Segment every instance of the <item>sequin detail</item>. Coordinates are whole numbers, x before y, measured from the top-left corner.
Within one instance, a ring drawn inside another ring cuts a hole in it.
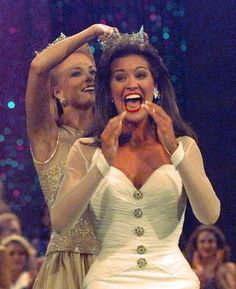
[[[38,173],[42,190],[49,209],[51,208],[56,198],[64,173],[67,156],[74,142],[83,136],[82,132],[78,131],[66,126],[59,127],[60,134],[58,146],[49,162],[45,164],[39,164],[35,163],[36,169]],[[90,220],[89,210],[87,209],[79,220],[75,224],[72,228],[67,231],[60,234],[54,231],[52,232],[50,241],[47,250],[47,255],[53,252],[60,252],[64,251],[77,253],[94,254],[98,254],[99,250],[99,243],[95,236]]]
[[[47,196],[45,196],[45,199],[50,210],[55,200],[57,192],[58,192],[64,173],[64,169],[66,162],[67,161],[62,161],[58,163],[50,168],[45,176],[47,180],[46,180],[48,185],[50,189],[51,194]]]

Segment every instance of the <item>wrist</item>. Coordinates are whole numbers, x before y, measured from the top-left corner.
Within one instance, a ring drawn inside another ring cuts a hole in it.
[[[171,155],[176,151],[178,147],[178,144],[175,140],[175,143],[174,141],[168,149],[168,151],[170,154]]]
[[[179,142],[176,149],[175,150],[171,155],[171,160],[174,166],[177,167],[180,163],[184,157],[184,151],[183,146],[180,140]]]

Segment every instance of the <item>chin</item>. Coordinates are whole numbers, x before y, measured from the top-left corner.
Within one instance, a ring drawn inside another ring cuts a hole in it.
[[[86,110],[94,107],[95,105],[95,97],[94,99],[90,99],[86,101],[74,103],[73,106],[78,109]]]
[[[139,123],[147,119],[147,113],[143,110],[138,111],[140,112],[127,112],[125,118],[125,120],[131,122],[135,123]]]

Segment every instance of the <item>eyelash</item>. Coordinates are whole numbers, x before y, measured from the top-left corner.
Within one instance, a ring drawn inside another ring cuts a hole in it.
[[[76,71],[72,72],[71,76],[72,74],[72,77],[78,77],[82,75],[83,74],[79,71]],[[90,74],[94,76],[96,74],[96,70],[93,70],[89,71]]]
[[[76,71],[72,73],[72,77],[76,77],[81,76],[81,72],[77,71]]]
[[[121,82],[125,80],[126,78],[126,76],[120,75],[116,75],[114,78],[116,81]],[[138,79],[143,79],[147,76],[146,75],[145,73],[139,73],[134,76]]]

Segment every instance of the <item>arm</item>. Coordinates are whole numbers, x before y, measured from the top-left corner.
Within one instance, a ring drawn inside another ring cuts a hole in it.
[[[181,177],[194,214],[198,220],[202,223],[207,224],[211,224],[215,223],[219,216],[220,212],[220,202],[215,193],[210,182],[205,173],[201,153],[195,141],[188,137],[187,140],[186,148],[183,149],[181,141],[176,151],[172,154],[171,159],[173,163],[176,167]]]
[[[58,131],[55,119],[55,117],[51,111],[50,107],[52,106],[52,95],[49,75],[50,70],[67,58],[72,53],[82,45],[96,36],[108,37],[113,31],[111,27],[100,24],[95,24],[81,32],[65,39],[45,49],[34,58],[31,64],[28,79],[26,94],[26,109],[28,134],[34,156],[40,161],[45,161],[51,154],[54,151],[56,143]]]
[[[157,125],[157,134],[161,143],[166,149],[171,156],[171,160],[178,171],[181,177],[194,214],[201,223],[208,224],[214,223],[218,219],[220,211],[220,202],[215,193],[205,173],[201,153],[195,141],[189,137],[186,137],[186,144],[183,149],[181,141],[178,146],[174,131],[172,121],[168,114],[164,111],[162,107],[146,101],[144,107],[153,118]]]
[[[57,197],[51,210],[51,221],[53,229],[59,232],[64,231],[71,227],[84,211],[97,187],[109,168],[109,166],[105,160],[100,150],[96,152],[95,158],[93,161],[94,165],[87,172],[84,155],[81,149],[81,145],[78,140],[73,146],[68,156],[65,172],[61,187],[58,192]],[[88,149],[88,146],[84,145],[85,149]]]

